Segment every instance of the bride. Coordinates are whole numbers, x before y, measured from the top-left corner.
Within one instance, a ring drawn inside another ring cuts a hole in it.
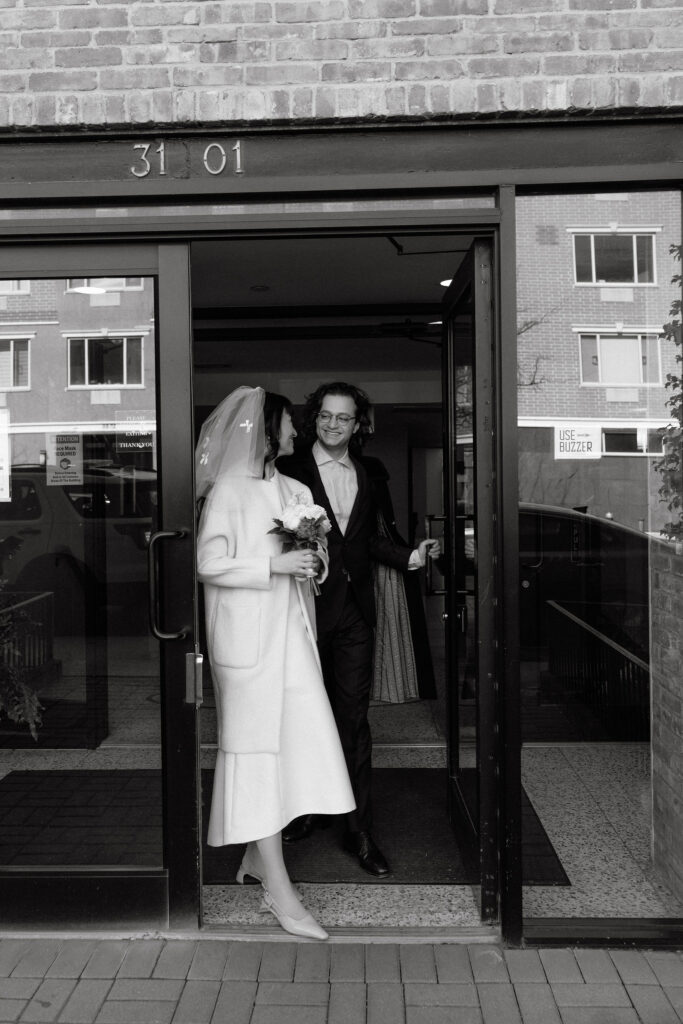
[[[323,683],[316,643],[314,600],[305,575],[323,581],[328,570],[325,549],[282,551],[282,540],[269,532],[290,500],[313,504],[308,488],[275,470],[275,457],[292,453],[295,433],[288,399],[260,388],[239,387],[212,412],[202,428],[196,454],[197,497],[204,500],[198,534],[198,575],[204,586],[208,650],[218,712],[218,748],[208,834],[209,845],[247,844],[236,880],[242,884],[247,874],[261,882],[264,890],[262,909],[272,912],[285,931],[323,940],[328,934],[304,908],[285,868],[280,831],[293,819],[304,814],[342,814],[354,809],[354,800],[337,731]]]

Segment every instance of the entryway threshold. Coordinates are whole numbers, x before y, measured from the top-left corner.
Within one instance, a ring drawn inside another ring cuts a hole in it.
[[[500,928],[481,925],[477,927],[443,928],[376,928],[372,926],[353,928],[329,928],[329,938],[326,944],[431,944],[502,944]],[[200,937],[217,939],[222,938],[238,941],[253,942],[298,942],[309,943],[313,940],[293,936],[278,928],[265,927],[258,929],[248,930],[225,926],[207,924],[202,927]]]
[[[331,933],[357,936],[371,934],[395,936],[406,934],[424,934],[427,942],[437,933],[448,934],[474,933],[483,927],[472,887],[468,885],[427,885],[375,883],[353,884],[349,883],[321,884],[298,882],[297,886],[304,904],[318,921]],[[262,888],[256,885],[232,885],[203,885],[202,890],[203,920],[205,926],[261,934],[263,929],[272,929],[271,916],[260,911]]]

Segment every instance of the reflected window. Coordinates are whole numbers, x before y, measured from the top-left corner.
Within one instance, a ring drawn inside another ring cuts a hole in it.
[[[0,338],[0,390],[28,389],[30,385],[29,362],[29,338]]]
[[[663,442],[661,432],[656,429],[649,429],[643,426],[631,428],[617,429],[609,428],[603,430],[603,453],[608,454],[643,454],[657,456],[661,456],[663,451]]]
[[[85,278],[67,279],[67,291],[80,292],[87,294],[95,294],[110,291],[143,291],[143,279],[139,277],[105,277],[103,278]]]
[[[142,386],[143,378],[143,346],[141,337],[116,336],[115,337],[68,338],[68,378],[70,387],[127,387]]]
[[[607,385],[611,386],[628,385],[659,385],[661,381],[661,369],[659,335],[636,333],[630,334],[602,333],[581,333],[579,337],[580,349],[581,379],[582,385]]]
[[[0,295],[26,295],[30,294],[30,280],[0,280]]]
[[[607,233],[574,233],[574,250],[575,280],[577,284],[616,285],[655,284],[655,234],[616,231]]]

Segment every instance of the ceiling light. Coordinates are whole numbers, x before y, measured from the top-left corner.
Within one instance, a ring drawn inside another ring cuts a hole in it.
[[[442,280],[439,284],[444,287],[448,287],[452,284],[452,279],[445,279],[447,280]]]
[[[84,285],[69,289],[73,292],[88,295],[98,295],[107,293],[107,289],[103,287],[91,285]]]
[[[441,320],[437,320],[429,322],[429,326],[436,325],[442,325],[443,321]]]

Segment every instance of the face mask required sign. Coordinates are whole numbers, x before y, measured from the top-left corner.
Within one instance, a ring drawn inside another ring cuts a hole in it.
[[[592,424],[570,423],[554,426],[554,459],[601,459],[602,449],[601,426]]]
[[[46,482],[48,486],[56,486],[83,483],[83,439],[81,434],[59,434],[47,436],[47,451]]]

